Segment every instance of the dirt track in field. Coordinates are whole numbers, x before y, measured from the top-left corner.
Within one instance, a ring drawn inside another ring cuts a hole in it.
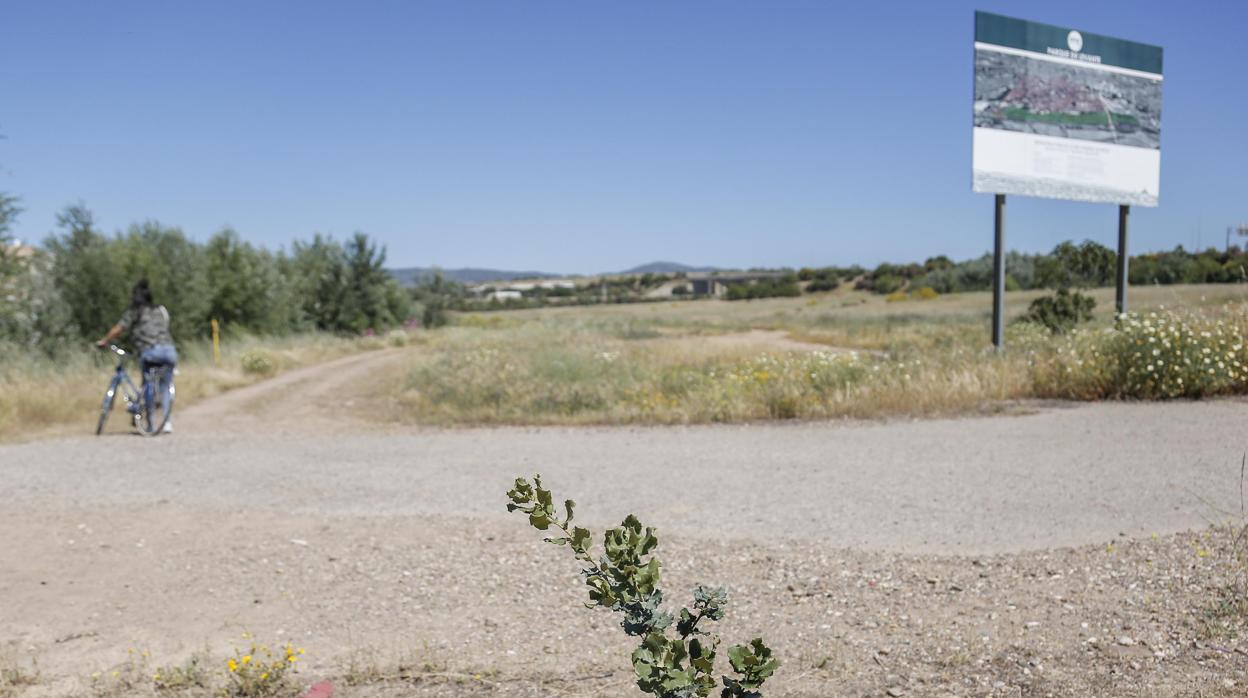
[[[271,642],[291,639],[309,649],[306,676],[334,676],[341,695],[630,695],[626,645],[609,617],[583,610],[572,562],[502,510],[503,494],[513,476],[540,471],[558,496],[574,497],[585,521],[598,528],[633,512],[660,529],[674,604],[698,581],[727,583],[737,602],[727,625],[734,638],[765,633],[788,662],[774,695],[1009,695],[1234,693],[1243,688],[1248,659],[1232,636],[1213,639],[1192,619],[1237,573],[1226,532],[1183,533],[1239,516],[1239,463],[1248,443],[1248,402],[1037,406],[1026,415],[917,421],[652,428],[433,430],[378,426],[356,416],[374,408],[379,377],[405,350],[383,350],[296,371],[186,409],[172,438],[70,438],[0,447],[0,660],[38,661],[42,675],[23,695],[66,695],[113,690],[110,672],[134,669],[127,647],[151,650],[153,665],[178,662],[199,649],[222,661],[245,629]],[[372,682],[345,687],[350,667],[375,670]]]
[[[380,380],[389,375],[386,368],[403,359],[406,350],[391,348],[350,355],[321,364],[294,369],[269,380],[234,390],[192,406],[178,414],[177,424],[190,434],[220,439],[239,434],[286,434],[294,436],[310,434],[343,432],[369,428],[368,416],[360,414],[371,408]]]

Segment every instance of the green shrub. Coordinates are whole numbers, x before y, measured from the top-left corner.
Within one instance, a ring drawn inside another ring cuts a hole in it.
[[[575,503],[566,499],[562,521],[553,501],[551,492],[543,488],[539,474],[532,483],[518,477],[509,493],[508,511],[526,513],[532,526],[544,532],[555,526],[563,535],[544,539],[551,544],[569,547],[582,566],[582,574],[589,589],[589,607],[605,608],[622,614],[621,627],[627,635],[640,638],[640,645],[631,655],[638,688],[644,693],[667,698],[708,697],[715,688],[714,663],[720,638],[698,626],[703,621],[720,621],[724,616],[728,598],[724,589],[699,586],[694,590],[692,608],[682,608],[677,618],[662,609],[663,593],[659,588],[662,564],[652,554],[659,544],[653,528],[643,527],[633,514],[626,517],[620,527],[606,530],[603,539],[604,553],[596,562],[591,552],[593,537],[588,529],[571,526]],[[737,678],[722,676],[721,698],[762,698],[758,690],[780,665],[759,637],[747,645],[732,646],[727,653]]]
[[[805,289],[807,293],[813,293],[826,292],[834,290],[839,286],[839,279],[834,278],[816,278],[808,283]]]
[[[920,300],[932,300],[938,298],[940,294],[935,290],[928,286],[923,286],[911,294],[913,298]]]
[[[389,345],[393,347],[402,347],[408,345],[409,339],[407,332],[397,329],[386,334],[386,340]]]
[[[895,292],[901,289],[906,281],[900,276],[892,274],[884,274],[874,278],[871,284],[872,290],[878,294],[887,295]]]
[[[422,312],[421,321],[422,327],[430,329],[441,327],[447,324],[446,304],[444,299],[439,296],[431,296],[425,300]]]
[[[248,374],[252,375],[267,376],[271,375],[276,371],[277,363],[275,359],[269,353],[261,351],[248,351],[243,354],[240,360],[243,371]]]
[[[1064,288],[1056,291],[1054,295],[1038,298],[1032,301],[1027,312],[1018,321],[1037,323],[1045,327],[1055,334],[1062,334],[1068,332],[1081,323],[1091,320],[1096,300],[1077,291],[1072,292]]]
[[[1242,309],[1237,313],[1228,313],[1220,317],[1164,312],[1122,316],[1114,327],[1092,332],[1073,332],[1050,353],[1039,356],[1034,367],[1036,392],[1039,396],[1084,399],[1126,398],[1143,399],[1197,398],[1248,393],[1248,351],[1245,340],[1248,335],[1248,313]]]
[[[728,287],[726,296],[726,300],[749,300],[776,297],[796,297],[802,294],[795,277],[791,279],[782,279],[778,281],[760,281],[749,283],[735,284]]]

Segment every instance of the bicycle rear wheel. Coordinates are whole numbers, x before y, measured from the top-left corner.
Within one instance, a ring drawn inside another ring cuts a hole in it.
[[[135,420],[136,427],[143,436],[154,436],[161,433],[170,420],[174,402],[175,390],[172,380],[172,367],[165,366],[149,370],[143,390],[142,404],[143,408]]]

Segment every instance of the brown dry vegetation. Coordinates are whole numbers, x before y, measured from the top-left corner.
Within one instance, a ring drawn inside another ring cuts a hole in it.
[[[745,302],[697,301],[557,308],[459,315],[453,326],[425,334],[405,362],[391,362],[380,382],[389,386],[375,403],[376,417],[411,424],[460,425],[517,424],[672,424],[786,419],[869,418],[900,415],[921,416],[997,410],[1005,403],[1033,398],[1094,399],[1117,396],[1089,367],[1085,380],[1071,382],[1056,349],[1070,346],[1070,339],[1053,340],[1025,324],[1008,328],[1009,351],[997,355],[988,345],[990,294],[970,293],[891,303],[876,295],[842,289],[818,296]],[[112,366],[109,357],[82,350],[56,362],[7,350],[0,368],[0,440],[90,428]],[[291,368],[394,342],[385,338],[347,339],[322,334],[277,338],[242,338],[226,342],[222,364],[214,365],[207,342],[184,343],[178,383],[180,407]],[[1231,337],[1245,334],[1248,290],[1242,285],[1131,288],[1132,307],[1144,313],[1164,308],[1226,320]],[[1098,289],[1096,329],[1111,325],[1112,289]],[[1006,314],[1016,318],[1040,292],[1008,293]]]
[[[448,425],[503,424],[674,424],[786,419],[869,418],[887,416],[924,416],[999,409],[1004,402],[1040,398],[1090,399],[1212,396],[1247,392],[1248,294],[1244,286],[1132,288],[1133,307],[1143,316],[1156,312],[1167,323],[1186,327],[1185,342],[1199,352],[1207,342],[1221,363],[1218,381],[1187,382],[1191,389],[1154,391],[1142,381],[1122,385],[1132,362],[1142,371],[1152,362],[1126,353],[1129,337],[1113,330],[1111,289],[1097,290],[1097,320],[1071,337],[1053,337],[1036,325],[1016,324],[1007,328],[1008,351],[998,354],[988,345],[990,296],[982,293],[889,303],[877,296],[843,291],[818,297],[731,303],[712,301],[549,309],[459,316],[456,325],[436,334],[389,383],[399,421]],[[1010,294],[1007,313],[1015,318],[1039,292]],[[1205,330],[1220,332],[1216,341],[1205,338]]]

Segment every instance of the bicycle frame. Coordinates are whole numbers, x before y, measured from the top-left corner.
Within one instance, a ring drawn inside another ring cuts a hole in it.
[[[118,363],[106,394],[108,401],[114,399],[118,388],[123,388],[122,395],[129,413],[133,411],[132,406],[140,405],[143,398],[143,391],[133,382],[125,368],[125,354],[123,350],[112,347],[119,356]]]

